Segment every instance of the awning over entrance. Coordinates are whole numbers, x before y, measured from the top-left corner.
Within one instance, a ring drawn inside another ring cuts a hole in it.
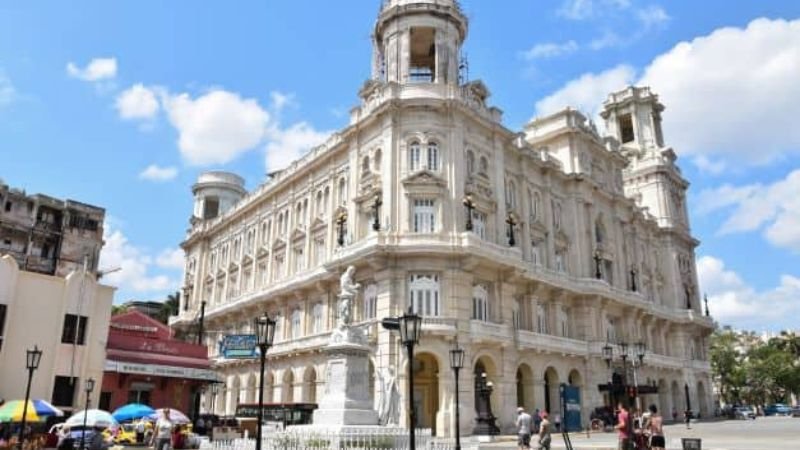
[[[121,373],[169,377],[209,381],[217,381],[216,373],[208,369],[152,364],[145,364],[133,362],[106,360],[104,371]]]

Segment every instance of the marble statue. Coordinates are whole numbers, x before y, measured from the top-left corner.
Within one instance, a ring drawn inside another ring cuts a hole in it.
[[[399,425],[399,392],[396,377],[392,366],[383,369],[383,372],[378,374],[380,388],[377,408],[379,425]]]
[[[349,266],[342,275],[340,279],[340,288],[338,308],[339,317],[338,324],[341,327],[350,325],[352,321],[352,304],[361,286],[360,284],[354,282],[355,266]]]

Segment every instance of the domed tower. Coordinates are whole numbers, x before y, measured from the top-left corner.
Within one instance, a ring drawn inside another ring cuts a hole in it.
[[[212,219],[223,214],[239,201],[246,193],[243,178],[233,173],[221,171],[211,171],[200,174],[196,183],[191,187],[194,197],[193,220],[201,220]]]
[[[467,35],[467,21],[456,0],[385,0],[376,23],[373,36],[373,79],[381,81],[403,83],[427,83],[458,84],[459,57],[461,46]]]

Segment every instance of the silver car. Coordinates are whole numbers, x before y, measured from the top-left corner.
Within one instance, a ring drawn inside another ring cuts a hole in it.
[[[733,415],[735,419],[741,419],[745,420],[749,419],[756,420],[756,414],[752,407],[746,406],[738,406],[740,407],[735,407],[733,411]]]

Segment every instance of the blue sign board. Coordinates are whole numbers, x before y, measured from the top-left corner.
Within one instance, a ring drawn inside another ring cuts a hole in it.
[[[567,431],[581,431],[581,415],[580,392],[579,387],[562,384],[561,389],[563,412],[563,425]]]
[[[242,359],[255,358],[258,356],[256,335],[252,334],[238,334],[234,335],[225,335],[220,342],[220,354],[227,359]]]

